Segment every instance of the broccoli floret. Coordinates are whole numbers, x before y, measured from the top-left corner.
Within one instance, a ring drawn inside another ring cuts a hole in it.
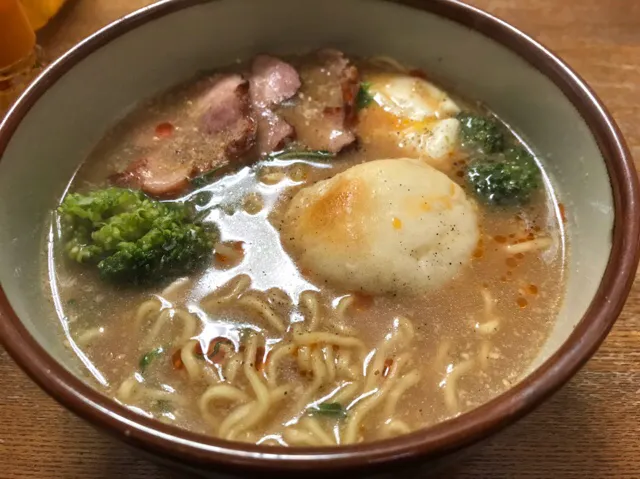
[[[61,218],[62,236],[65,242],[65,251],[72,260],[81,263],[95,264],[103,279],[117,282],[138,284],[188,272],[196,268],[212,251],[216,233],[207,230],[193,219],[192,211],[187,205],[156,201],[139,192],[113,187],[84,194],[76,193],[68,194],[58,209]]]
[[[503,150],[505,143],[505,136],[503,128],[496,118],[477,115],[469,112],[460,112],[457,117],[461,124],[460,134],[463,146],[470,148],[477,148],[486,153],[496,153]]]
[[[540,186],[541,178],[540,170],[531,155],[523,147],[515,147],[509,149],[499,156],[479,158],[471,162],[466,172],[466,181],[480,199],[487,203],[497,205],[514,205],[526,203],[530,198],[533,192]]]

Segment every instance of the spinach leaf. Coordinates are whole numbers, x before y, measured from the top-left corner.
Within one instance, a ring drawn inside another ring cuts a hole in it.
[[[347,416],[347,410],[339,403],[322,403],[309,408],[308,412],[313,415],[331,417],[331,418],[342,419]]]
[[[362,109],[367,107],[375,101],[369,90],[371,85],[367,82],[362,82],[356,96],[355,102],[358,109]]]
[[[292,150],[286,150],[269,155],[270,159],[328,159],[334,158],[335,154],[328,151],[322,150]]]
[[[164,348],[160,347],[145,354],[140,358],[139,365],[140,369],[143,374],[148,366],[158,357],[164,352]]]

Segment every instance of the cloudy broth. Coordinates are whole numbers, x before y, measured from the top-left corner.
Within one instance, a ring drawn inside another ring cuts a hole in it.
[[[382,439],[425,427],[469,411],[505,391],[522,378],[548,336],[563,298],[566,240],[557,199],[547,180],[526,206],[496,208],[476,201],[480,237],[468,262],[443,286],[410,294],[365,292],[336,286],[308,268],[302,267],[281,233],[291,200],[300,190],[363,163],[382,158],[408,157],[397,141],[362,141],[332,158],[260,158],[252,151],[208,177],[208,184],[196,186],[170,201],[191,203],[206,223],[215,223],[221,234],[213,256],[202,269],[180,278],[169,278],[151,285],[124,288],[103,282],[95,272],[69,262],[56,241],[49,245],[49,264],[54,266],[45,283],[52,287],[68,334],[67,341],[81,351],[93,368],[93,379],[101,391],[140,413],[197,432],[234,440],[265,444],[326,446]],[[111,174],[154,148],[188,157],[212,154],[206,138],[196,128],[188,110],[203,89],[202,78],[140,104],[106,134],[72,180],[70,191],[89,191],[107,185]],[[462,176],[470,152],[458,146],[437,169],[468,191]],[[389,112],[372,110],[359,112],[360,124],[389,129]],[[306,121],[290,106],[302,100],[298,96],[277,110],[294,125]],[[399,69],[392,65],[363,62],[359,64],[361,76]],[[456,103],[474,111],[484,111],[454,96]],[[294,58],[296,67],[311,60]]]

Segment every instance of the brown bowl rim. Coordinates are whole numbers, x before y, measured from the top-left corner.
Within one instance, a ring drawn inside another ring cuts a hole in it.
[[[640,243],[640,195],[634,163],[617,126],[595,94],[575,72],[546,48],[511,25],[485,12],[454,0],[396,0],[395,3],[423,10],[456,22],[487,36],[523,58],[560,88],[586,121],[605,160],[612,187],[615,216],[610,257],[599,288],[586,313],[559,350],[523,381],[491,401],[467,413],[429,428],[389,440],[336,448],[305,448],[263,447],[230,442],[194,433],[138,415],[91,388],[58,364],[31,336],[11,307],[4,292],[0,287],[0,338],[6,349],[17,363],[40,387],[70,410],[102,429],[137,447],[165,458],[195,466],[217,466],[218,470],[240,471],[325,472],[358,468],[371,470],[386,465],[445,456],[481,440],[524,416],[566,383],[593,354],[604,339],[620,313],[632,284],[637,266]],[[39,98],[63,75],[86,57],[111,41],[141,25],[182,9],[217,0],[167,0],[142,9],[116,21],[87,38],[48,67],[21,97],[0,126],[0,159],[19,124]]]

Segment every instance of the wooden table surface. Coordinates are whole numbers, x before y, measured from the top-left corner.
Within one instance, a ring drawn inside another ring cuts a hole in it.
[[[624,312],[601,349],[582,371],[553,399],[491,443],[479,454],[445,476],[453,478],[640,478],[640,283],[636,282]],[[636,159],[640,159],[640,59],[640,0],[470,0],[473,4],[509,21],[555,51],[579,72],[598,93],[618,122]],[[139,458],[127,448],[106,438],[60,406],[42,392],[21,372],[4,351],[0,349],[0,478],[159,478],[182,477]],[[54,58],[84,36],[117,17],[154,2],[150,0],[72,0],[60,16],[39,35],[49,59]]]

